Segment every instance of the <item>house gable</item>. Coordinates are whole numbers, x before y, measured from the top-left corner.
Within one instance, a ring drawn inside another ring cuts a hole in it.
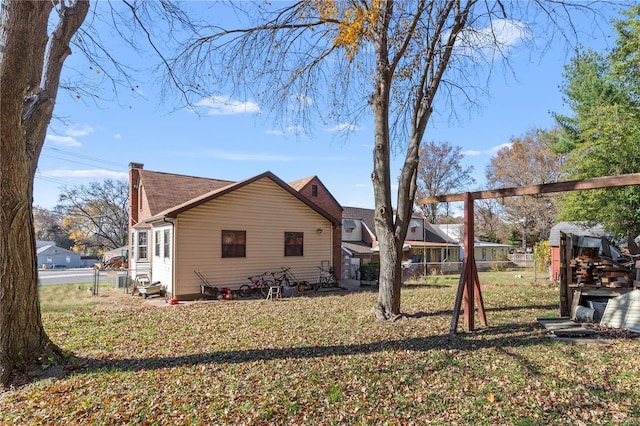
[[[374,210],[370,209],[353,207],[344,207],[343,214],[343,219],[352,219],[361,220],[371,232],[375,239],[374,214]]]
[[[339,220],[342,220],[343,211],[342,207],[317,176],[310,177],[291,182],[289,184],[292,188],[326,211]]]
[[[49,245],[43,246],[37,249],[37,255],[71,255],[81,257],[78,253],[59,247],[55,245]]]
[[[341,230],[342,220],[343,208],[316,175],[289,183],[289,186],[305,197],[311,202],[317,205],[328,213],[335,219],[333,231],[333,252],[332,263],[335,269],[336,276],[341,276],[342,266],[341,244],[342,234],[342,228]]]
[[[254,177],[216,189],[178,205],[167,209],[146,220],[148,222],[152,222],[160,220],[164,218],[176,218],[181,214],[200,205],[218,198],[265,178],[271,180],[286,191],[328,220],[335,226],[339,226],[339,221],[329,213],[300,194],[287,184],[272,173],[268,171]]]
[[[321,262],[332,258],[331,236],[333,224],[329,217],[312,208],[302,199],[292,195],[290,191],[267,175],[231,190],[224,190],[215,197],[196,203],[181,211],[172,212],[176,235],[176,265],[175,272],[176,294],[180,297],[187,297],[199,291],[200,282],[194,271],[198,271],[215,286],[236,288],[247,283],[247,277],[270,271],[275,272],[283,266],[288,266],[299,280],[312,281],[316,279]],[[239,232],[243,234],[243,253],[239,256],[225,256],[222,250],[224,232]],[[285,236],[287,232],[301,233],[303,237],[303,256],[288,256],[285,252]],[[153,226],[162,225],[162,221],[156,221]]]

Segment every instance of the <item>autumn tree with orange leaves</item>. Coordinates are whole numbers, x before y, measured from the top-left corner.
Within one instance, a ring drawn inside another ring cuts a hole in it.
[[[552,151],[551,147],[556,143],[558,131],[529,130],[524,136],[512,138],[509,144],[498,151],[491,159],[486,171],[486,177],[490,187],[516,187],[536,185],[556,182],[561,180],[564,156]],[[524,196],[505,198],[502,202],[506,222],[511,225],[512,233],[520,236],[523,250],[548,237],[558,212],[554,196],[539,196]]]

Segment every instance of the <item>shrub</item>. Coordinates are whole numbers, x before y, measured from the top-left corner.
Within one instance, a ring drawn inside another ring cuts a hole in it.
[[[359,267],[360,279],[364,281],[378,281],[379,277],[379,273],[380,265],[376,262],[369,263],[363,264]]]
[[[507,269],[507,263],[503,261],[498,261],[494,262],[491,262],[491,265],[490,270],[495,272],[499,272],[504,271]]]
[[[550,266],[551,262],[551,246],[549,245],[549,241],[542,241],[534,246],[533,251],[533,257],[536,262],[538,270],[546,270]]]
[[[503,262],[505,262],[509,261],[509,258],[507,253],[498,253],[496,256],[496,260]]]

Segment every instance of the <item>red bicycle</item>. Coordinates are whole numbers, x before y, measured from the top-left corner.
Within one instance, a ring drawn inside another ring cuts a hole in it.
[[[239,287],[239,294],[244,297],[251,295],[259,290],[263,296],[266,297],[268,293],[270,287],[274,285],[272,281],[265,279],[265,275],[267,275],[267,271],[265,273],[253,276],[247,277],[251,284],[245,284]]]

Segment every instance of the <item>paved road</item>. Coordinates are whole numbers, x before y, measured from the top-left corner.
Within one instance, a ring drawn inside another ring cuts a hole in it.
[[[38,272],[41,285],[63,284],[72,283],[93,283],[95,270],[89,268],[82,268],[78,269],[41,270]],[[125,272],[105,271],[99,271],[99,279],[101,284],[108,283],[115,285],[116,277],[117,274],[125,274]]]

